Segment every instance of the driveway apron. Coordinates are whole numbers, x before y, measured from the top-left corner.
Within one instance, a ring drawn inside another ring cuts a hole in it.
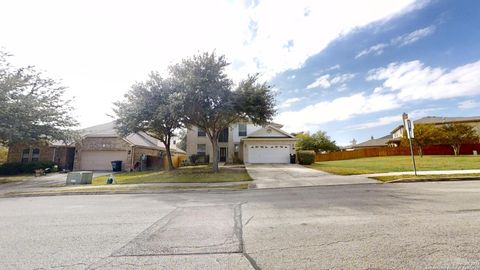
[[[254,180],[251,185],[252,188],[272,188],[293,187],[310,186],[333,185],[368,184],[379,183],[378,181],[362,176],[346,176],[334,175],[312,169],[296,164],[247,164],[246,168],[249,174]]]

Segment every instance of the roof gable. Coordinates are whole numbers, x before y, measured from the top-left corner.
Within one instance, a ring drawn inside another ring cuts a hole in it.
[[[273,125],[268,125],[248,135],[246,138],[294,138],[293,136],[282,130],[278,128]]]

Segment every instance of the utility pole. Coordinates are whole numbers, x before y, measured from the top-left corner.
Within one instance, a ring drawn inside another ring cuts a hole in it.
[[[403,117],[404,128],[406,131],[408,140],[409,140],[410,151],[413,165],[414,172],[415,176],[417,176],[417,172],[416,165],[413,148],[412,141],[412,140],[414,137],[414,126],[410,119],[408,119],[408,114],[404,113],[403,112],[402,119]]]

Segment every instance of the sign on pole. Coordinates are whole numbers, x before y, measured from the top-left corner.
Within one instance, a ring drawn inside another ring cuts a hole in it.
[[[415,176],[417,175],[416,164],[413,149],[412,140],[414,137],[414,126],[413,122],[409,119],[408,118],[408,114],[404,113],[403,112],[402,119],[403,117],[404,128],[406,132],[409,143],[411,156],[413,165],[414,172]]]

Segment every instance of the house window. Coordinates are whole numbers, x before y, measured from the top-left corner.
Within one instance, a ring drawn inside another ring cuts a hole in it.
[[[238,124],[238,127],[239,131],[238,136],[246,136],[247,134],[247,128],[246,124]]]
[[[206,144],[198,144],[197,147],[197,155],[206,155]]]
[[[29,162],[30,154],[30,149],[24,149],[22,152],[22,158],[21,162],[23,163],[27,163]]]
[[[33,162],[37,162],[39,159],[40,150],[38,148],[34,148],[36,149],[33,149],[32,153],[32,157],[31,161]]]
[[[224,128],[226,129],[223,129],[219,135],[218,143],[219,142],[228,142],[228,128]]]
[[[197,136],[200,137],[205,137],[206,135],[206,133],[204,129],[199,127],[197,132]]]

